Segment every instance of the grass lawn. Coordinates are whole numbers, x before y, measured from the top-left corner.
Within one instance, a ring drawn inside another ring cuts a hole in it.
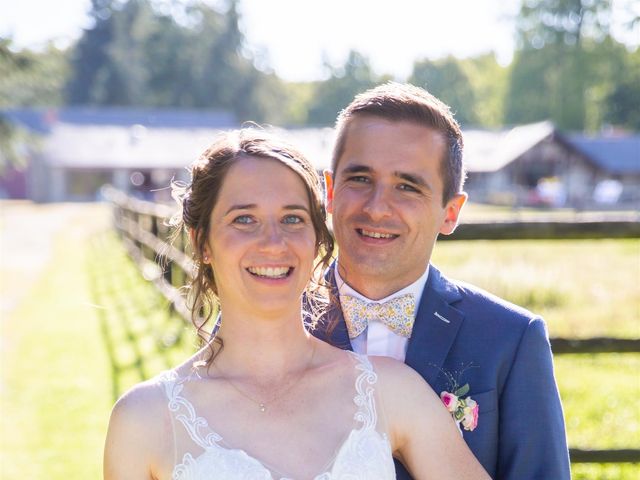
[[[3,348],[1,353],[2,375],[0,430],[0,476],[4,479],[101,479],[101,461],[104,435],[113,398],[109,387],[111,372],[101,335],[97,309],[93,304],[87,279],[86,259],[89,254],[84,233],[72,227],[53,244],[51,259],[37,282],[10,316],[2,319]]]
[[[543,316],[548,324],[551,336],[579,337],[610,336],[633,338],[640,338],[640,239],[620,240],[536,240],[454,241],[437,244],[432,260],[449,276],[472,283]]]
[[[640,419],[638,415],[640,392],[640,354],[599,354],[597,355],[560,355],[555,358],[556,375],[563,404],[566,424],[570,445],[577,448],[612,449],[640,448]],[[640,478],[640,465],[626,464],[595,465],[587,464],[573,464],[573,479],[613,480],[634,479]]]
[[[167,313],[166,305],[148,282],[144,281],[112,232],[86,237],[79,228],[61,231],[43,275],[7,319],[2,319],[2,361],[0,477],[4,479],[101,479],[102,448],[110,409],[117,396],[133,384],[181,361],[196,347],[188,327]],[[553,335],[582,336],[605,335],[640,336],[639,314],[640,241],[610,241],[480,242],[450,242],[437,246],[435,261],[450,277],[463,278],[545,315]],[[640,443],[640,423],[637,416],[640,394],[640,355],[633,354],[563,355],[555,358],[557,376],[563,400],[570,444],[582,448],[637,448]],[[574,479],[640,479],[640,465],[573,465]]]

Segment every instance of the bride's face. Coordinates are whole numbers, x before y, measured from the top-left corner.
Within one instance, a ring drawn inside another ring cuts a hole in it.
[[[285,309],[300,308],[300,297],[310,277],[316,252],[315,247],[316,237],[311,218],[309,201],[303,180],[292,170],[276,160],[257,157],[244,157],[237,160],[230,168],[226,175],[215,206],[210,217],[210,226],[205,252],[213,269],[222,308],[233,306],[262,312],[266,314],[279,312]]]

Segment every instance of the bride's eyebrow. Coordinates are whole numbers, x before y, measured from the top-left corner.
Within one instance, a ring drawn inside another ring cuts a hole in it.
[[[308,213],[309,213],[309,208],[303,205],[293,204],[291,205],[285,205],[283,208],[286,210],[302,210]]]
[[[258,206],[255,204],[239,204],[237,205],[233,205],[226,211],[224,215],[228,215],[231,212],[235,210],[247,210],[254,209]]]
[[[233,205],[224,213],[225,216],[235,210],[249,210],[258,208],[256,204],[239,204]],[[302,210],[309,213],[309,209],[307,206],[298,204],[290,204],[283,207],[286,210]]]

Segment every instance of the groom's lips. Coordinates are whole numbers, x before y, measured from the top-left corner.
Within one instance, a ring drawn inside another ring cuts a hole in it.
[[[383,245],[388,244],[394,241],[400,235],[385,231],[375,229],[359,228],[354,229],[362,241],[369,245]]]

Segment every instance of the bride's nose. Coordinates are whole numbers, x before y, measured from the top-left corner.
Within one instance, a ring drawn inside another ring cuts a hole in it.
[[[277,221],[271,221],[266,223],[263,229],[260,241],[260,250],[275,253],[283,251],[287,249],[284,233],[279,222]]]

